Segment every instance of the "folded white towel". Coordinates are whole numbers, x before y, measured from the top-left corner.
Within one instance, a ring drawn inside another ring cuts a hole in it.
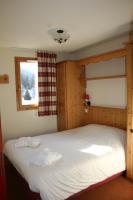
[[[18,139],[17,138],[15,145],[15,147],[28,147],[35,148],[39,146],[41,142],[39,138],[27,137],[22,137]]]
[[[53,152],[47,149],[43,149],[39,154],[35,155],[34,156],[31,161],[30,164],[37,166],[43,166],[41,167],[48,165],[50,165],[58,161],[62,158],[62,155],[57,152]]]

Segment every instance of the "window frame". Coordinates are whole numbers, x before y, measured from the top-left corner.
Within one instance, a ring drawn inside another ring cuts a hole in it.
[[[21,88],[21,82],[20,67],[20,62],[26,62],[30,60],[37,60],[37,58],[29,57],[15,57],[15,69],[16,85],[16,96],[17,110],[20,111],[29,110],[33,110],[38,109],[38,105],[36,104],[26,105],[22,105],[22,101]]]

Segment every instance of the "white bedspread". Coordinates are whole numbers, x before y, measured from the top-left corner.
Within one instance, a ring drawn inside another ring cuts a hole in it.
[[[30,148],[26,147],[22,148],[15,148],[15,140],[11,140],[6,143],[4,150],[5,154],[29,184],[30,188],[32,191],[40,193],[42,200],[62,200],[67,198],[73,194],[78,192],[86,188],[91,185],[101,181],[115,174],[125,170],[125,152],[124,148],[125,144],[125,131],[115,128],[106,126],[98,125],[88,125],[83,127],[65,131],[52,134],[47,134],[35,137],[40,139],[42,144],[37,148]],[[35,154],[39,153],[43,148],[47,148],[54,152],[58,152],[62,155],[62,159],[55,163],[49,166],[42,167],[31,165],[31,161]]]

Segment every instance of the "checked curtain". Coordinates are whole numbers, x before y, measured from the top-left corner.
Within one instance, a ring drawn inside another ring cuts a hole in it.
[[[57,114],[56,99],[56,54],[42,51],[37,51],[38,65],[38,85],[39,99],[38,112],[38,116],[52,115],[56,115]]]

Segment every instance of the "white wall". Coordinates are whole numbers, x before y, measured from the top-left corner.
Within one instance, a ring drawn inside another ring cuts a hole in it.
[[[35,57],[35,50],[31,50],[13,49],[0,48],[0,75],[4,74],[8,74],[9,76],[9,84],[0,84],[0,109],[2,121],[2,128],[3,136],[4,140],[15,138],[22,136],[30,135],[34,135],[56,131],[57,127],[57,120],[56,116],[52,116],[38,117],[37,112],[37,110],[25,111],[17,111],[16,102],[16,93],[15,76],[15,72],[14,57],[16,56]],[[63,53],[58,55],[58,61],[69,59],[70,59],[72,55]]]
[[[91,78],[101,76],[107,76],[120,75],[124,75],[125,73],[125,58],[123,57],[115,59],[114,59],[107,61],[95,63],[92,63],[88,65],[86,65],[86,77]]]
[[[79,50],[73,53],[76,58],[79,59],[84,58],[95,55],[110,51],[117,49],[122,48],[124,47],[124,43],[129,41],[129,34],[126,34],[115,38],[113,38],[109,40],[103,41],[97,44],[95,44]]]

